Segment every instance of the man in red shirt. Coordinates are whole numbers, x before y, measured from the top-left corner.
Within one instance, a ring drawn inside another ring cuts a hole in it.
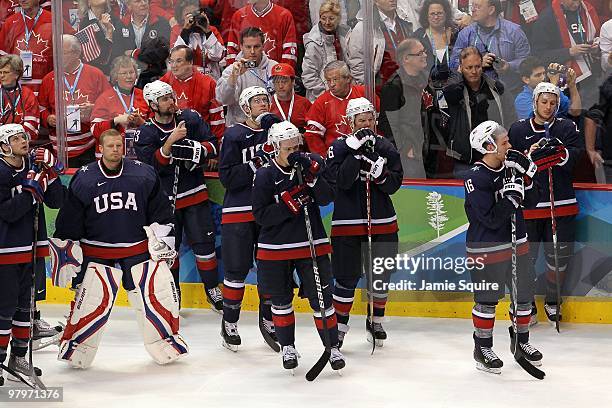
[[[349,100],[365,96],[365,88],[360,85],[354,85],[348,65],[342,61],[332,61],[323,68],[325,81],[328,89],[316,99],[306,115],[307,125],[304,137],[309,151],[325,157],[328,149],[332,142],[341,136],[349,136],[352,132],[346,117],[346,108]],[[379,100],[377,96],[374,107],[379,111]]]
[[[273,66],[271,74],[275,92],[273,97],[270,111],[283,119],[292,123],[299,129],[301,133],[304,133],[306,126],[306,115],[312,104],[307,98],[298,95],[294,92],[295,78],[296,74],[294,69],[290,64],[280,63]]]
[[[267,0],[256,0],[236,11],[232,17],[227,37],[227,65],[232,64],[240,50],[239,41],[240,34],[245,28],[252,27],[260,28],[264,33],[265,37],[264,46],[265,53],[270,59],[295,66],[297,59],[297,45],[296,30],[293,17],[290,11]]]
[[[203,120],[209,124],[214,135],[221,141],[225,128],[225,121],[223,107],[216,99],[215,95],[216,81],[211,77],[198,71],[193,65],[194,59],[194,51],[189,47],[185,45],[180,45],[172,48],[169,61],[170,69],[160,80],[170,84],[177,96],[177,104],[180,109],[190,108],[198,112],[201,116]]]
[[[101,94],[110,88],[107,78],[98,68],[82,63],[81,58],[81,46],[77,38],[71,35],[63,35],[63,59],[65,72],[62,79],[64,83],[63,90],[66,107],[66,112],[55,113],[55,72],[51,72],[44,77],[40,88],[39,101],[41,112],[41,125],[48,127],[50,132],[50,138],[53,143],[55,152],[57,150],[57,138],[55,130],[58,114],[66,119],[66,128],[67,152],[70,167],[79,167],[95,160],[95,142],[90,129],[90,117],[94,103]]]

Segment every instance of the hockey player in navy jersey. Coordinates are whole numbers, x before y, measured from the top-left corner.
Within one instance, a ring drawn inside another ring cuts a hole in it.
[[[488,285],[474,291],[475,304],[472,311],[474,329],[473,338],[475,343],[474,356],[478,370],[500,374],[503,363],[492,349],[496,306],[505,293],[505,285],[511,286],[511,215],[516,212],[517,266],[517,309],[515,318],[518,332],[519,351],[532,365],[541,366],[542,354],[529,343],[529,323],[534,290],[534,273],[529,264],[529,246],[521,205],[529,206],[537,198],[538,188],[532,180],[536,172],[536,166],[530,159],[520,152],[512,149],[506,130],[494,121],[484,121],[470,133],[470,146],[483,157],[464,173],[465,209],[469,223],[466,240],[466,252],[472,266],[470,270],[472,282],[484,282]],[[511,340],[513,351],[515,338],[513,334]]]
[[[254,254],[259,228],[255,222],[252,211],[251,199],[253,180],[256,171],[270,160],[271,146],[267,143],[270,121],[282,121],[270,113],[270,96],[264,88],[255,86],[243,89],[238,102],[247,118],[245,122],[227,128],[224,134],[220,155],[219,178],[225,189],[225,193],[222,214],[222,254],[224,266],[223,307],[223,318],[221,334],[224,347],[236,351],[241,342],[237,326],[241,308],[247,274],[253,265]],[[276,341],[272,316],[270,298],[260,293],[260,328],[268,333],[272,341]]]
[[[100,140],[101,159],[80,168],[72,178],[66,201],[58,213],[54,238],[50,238],[52,254],[52,278],[55,285],[61,287],[71,284],[76,293],[61,343],[58,359],[78,368],[87,368],[92,364],[106,323],[110,315],[120,284],[126,289],[130,303],[134,307],[147,351],[157,364],[167,364],[188,353],[187,345],[179,333],[178,292],[168,266],[176,256],[172,226],[173,217],[170,203],[162,189],[160,180],[153,167],[138,161],[123,158],[123,136],[117,130],[111,129],[102,133]]]
[[[393,258],[397,255],[398,243],[398,229],[396,213],[390,197],[401,187],[403,172],[399,154],[394,146],[386,139],[374,133],[376,122],[376,112],[370,101],[363,97],[350,100],[347,106],[346,116],[353,133],[347,137],[341,137],[334,141],[328,151],[327,157],[329,180],[335,188],[335,196],[331,235],[333,248],[332,261],[335,282],[333,298],[338,320],[338,327],[341,346],[348,329],[349,314],[353,304],[355,289],[363,272],[368,270],[367,239],[368,235],[366,177],[370,179],[371,192],[370,209],[372,229],[372,259],[379,257]],[[381,347],[387,335],[382,326],[388,293],[386,285],[375,285],[380,289],[372,291],[373,301],[373,314],[366,319],[367,340]],[[381,284],[389,282],[391,270],[386,270],[382,275],[376,275]]]
[[[299,355],[295,346],[295,318],[293,308],[293,271],[296,270],[303,289],[313,309],[315,324],[324,343],[325,336],[313,273],[313,264],[305,221],[304,206],[308,208],[325,309],[326,323],[330,341],[331,353],[329,360],[334,371],[343,368],[345,364],[344,358],[338,349],[338,337],[336,317],[331,298],[331,263],[328,255],[332,250],[322,223],[319,207],[330,203],[333,199],[333,191],[321,174],[324,169],[324,163],[320,155],[301,152],[302,137],[297,128],[289,122],[285,121],[273,125],[270,129],[268,139],[274,150],[274,159],[256,171],[254,182],[252,200],[253,214],[261,229],[258,237],[257,250],[258,283],[262,292],[271,295],[273,319],[277,336],[282,348],[282,360],[285,369],[294,369],[298,364]],[[296,171],[303,171],[304,184],[299,184]]]
[[[21,124],[4,124],[0,128],[0,363],[6,360],[8,344],[11,339],[11,353],[8,364],[9,368],[25,376],[31,371],[28,361],[25,356],[28,346],[31,322],[30,318],[32,277],[32,251],[34,236],[35,207],[43,203],[52,208],[58,208],[62,205],[65,189],[57,178],[63,167],[47,149],[37,148],[30,156],[28,135]],[[37,259],[36,267],[40,269],[40,274],[44,277],[44,257],[49,254],[44,209],[40,209],[38,214]],[[5,382],[0,368],[0,386]],[[37,376],[42,372],[36,367]],[[9,379],[18,380],[9,374]],[[36,286],[40,285],[37,278]]]
[[[138,159],[153,166],[159,173],[163,189],[169,198],[175,202],[175,226],[178,251],[184,233],[195,256],[197,270],[204,285],[204,291],[213,311],[222,313],[222,295],[218,287],[217,266],[215,251],[215,229],[208,200],[208,194],[203,170],[207,160],[218,156],[217,140],[208,124],[203,121],[197,112],[189,109],[179,111],[176,101],[176,97],[170,85],[158,80],[146,85],[143,90],[144,97],[155,115],[137,130],[135,147]],[[179,288],[179,263],[175,262],[172,270],[177,288]]]
[[[531,265],[535,267],[541,245],[543,244],[545,257],[546,271],[545,311],[549,321],[554,325],[556,312],[559,305],[556,292],[555,260],[553,246],[551,208],[549,186],[548,169],[552,168],[554,203],[554,210],[558,247],[557,267],[560,277],[560,286],[567,273],[569,262],[572,256],[575,238],[575,218],[579,210],[572,182],[574,167],[582,152],[583,147],[578,129],[572,120],[557,117],[560,92],[558,87],[548,82],[542,82],[533,91],[533,106],[534,116],[514,123],[509,130],[510,143],[519,151],[527,152],[532,144],[539,142],[541,146],[531,153],[531,157],[539,169],[535,178],[541,187],[540,196],[532,206],[525,206],[524,213],[530,245]],[[532,312],[532,321],[536,322],[536,310],[535,303]],[[545,123],[549,129],[547,135]]]

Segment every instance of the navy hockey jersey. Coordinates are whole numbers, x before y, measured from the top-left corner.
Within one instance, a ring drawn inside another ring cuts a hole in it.
[[[22,190],[22,184],[25,179],[30,168],[29,158],[25,158],[22,168],[15,168],[0,158],[0,264],[16,264],[32,262],[33,229],[35,206],[33,195],[28,191]],[[44,195],[44,202],[48,207],[56,209],[62,205],[64,198],[65,188],[57,178],[48,187]],[[44,207],[41,207],[38,220],[37,257],[44,257],[49,255]]]
[[[255,130],[243,123],[239,123],[233,126],[226,128],[220,153],[219,174],[220,181],[226,189],[224,199],[222,213],[222,224],[255,221],[252,213],[251,196],[254,173],[249,163],[256,153],[267,140],[267,130],[263,129]]]
[[[156,122],[152,118],[138,128],[135,137],[135,148],[138,159],[153,166],[159,173],[163,189],[170,199],[172,198],[175,168],[182,161],[176,161],[162,155],[161,148],[178,123],[184,120],[187,131],[187,138],[201,143],[206,149],[208,153],[207,158],[215,158],[218,154],[217,140],[207,123],[202,120],[200,115],[194,110],[186,109],[177,114],[174,122],[169,125],[163,125]],[[203,169],[199,167],[190,172],[186,167],[181,166],[177,191],[176,209],[188,207],[208,200],[208,194]]]
[[[173,216],[170,203],[161,188],[160,181],[153,167],[139,161],[124,159],[121,171],[116,175],[107,175],[98,160],[80,168],[72,178],[65,205],[60,209],[56,221],[55,237],[80,241],[84,256],[106,259],[120,259],[148,252],[147,238],[143,226],[149,225],[155,222],[162,224],[172,223]]]
[[[568,119],[555,118],[550,125],[549,130],[550,137],[559,139],[565,146],[568,152],[568,159],[563,163],[553,167],[553,178],[555,205],[555,216],[566,216],[578,214],[579,209],[572,183],[574,167],[582,152],[583,148],[579,132],[574,122]],[[518,121],[513,124],[508,133],[510,142],[514,149],[524,152],[529,150],[530,146],[546,136],[544,127],[536,124],[532,118]],[[535,178],[541,188],[539,198],[533,206],[525,206],[524,215],[526,219],[551,218],[548,171],[537,172]]]
[[[335,191],[335,197],[331,236],[367,235],[366,175],[361,171],[361,157],[346,145],[346,138],[340,137],[333,142],[328,151],[326,176]],[[396,213],[390,196],[400,188],[402,183],[403,172],[399,154],[394,146],[387,139],[378,136],[373,150],[388,161],[385,167],[387,174],[385,178],[379,182],[371,181],[371,201],[372,235],[396,233],[398,229]]]
[[[490,168],[485,162],[477,161],[473,167],[464,173],[465,203],[465,209],[469,224],[466,239],[466,250],[469,258],[475,259],[480,258],[481,262],[487,264],[502,262],[511,259],[511,214],[516,210],[516,225],[517,251],[520,256],[528,253],[529,247],[523,213],[521,206],[517,210],[509,199],[502,196],[503,181],[506,169],[503,165],[497,169]],[[538,188],[534,182],[525,187],[525,206],[537,201]]]
[[[280,197],[282,192],[290,189],[298,184],[294,170],[282,168],[277,164],[275,159],[269,163],[257,170],[255,177],[252,198],[253,213],[256,221],[261,227],[258,242],[257,259],[268,260],[286,260],[307,258],[311,257],[303,209],[298,215],[294,215]],[[318,178],[313,188],[307,187],[308,191],[314,202],[308,203],[308,208],[317,257],[331,253],[331,246],[322,222],[319,207],[329,204],[333,199],[333,190],[323,176]],[[323,163],[319,155],[313,154],[314,158]]]

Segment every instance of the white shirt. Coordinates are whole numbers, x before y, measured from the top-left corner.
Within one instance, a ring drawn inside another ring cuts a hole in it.
[[[148,20],[148,16],[143,20],[141,26],[136,25],[132,15],[131,20],[131,22],[135,35],[136,44],[137,48],[141,48],[142,42],[143,37],[146,30]]]

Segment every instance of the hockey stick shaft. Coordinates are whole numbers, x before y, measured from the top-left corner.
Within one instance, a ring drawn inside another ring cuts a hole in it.
[[[555,288],[556,292],[556,301],[557,305],[555,313],[555,328],[558,333],[560,332],[560,315],[561,301],[560,278],[558,258],[558,241],[556,224],[555,207],[553,168],[549,166],[548,171],[549,197],[551,218],[551,226],[553,250],[554,264]],[[546,139],[550,139],[550,127],[548,121],[544,125]]]
[[[366,186],[366,198],[367,232],[367,261],[366,261],[368,285],[367,289],[368,301],[368,317],[370,320],[370,334],[372,337],[372,348],[371,355],[373,355],[376,347],[376,343],[375,332],[373,328],[374,308],[374,297],[373,292],[374,286],[373,282],[372,259],[372,228],[371,205],[371,177],[367,173],[365,182]]]
[[[32,253],[32,270],[31,275],[32,281],[30,297],[30,319],[28,345],[28,359],[31,372],[28,375],[36,387],[44,390],[46,387],[35,373],[33,361],[33,330],[35,317],[36,301],[35,297],[36,293],[36,281],[37,257],[39,222],[39,217],[42,204],[36,202],[34,210]]]

